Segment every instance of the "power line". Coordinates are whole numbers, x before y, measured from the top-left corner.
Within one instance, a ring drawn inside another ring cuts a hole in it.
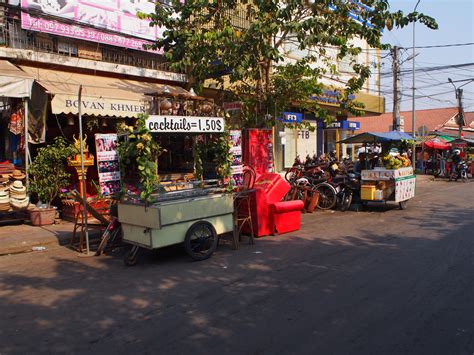
[[[422,46],[415,46],[414,48],[417,49],[424,49],[437,48],[456,47],[463,46],[467,46],[474,45],[474,42],[470,42],[468,43],[462,43],[448,44],[440,45]],[[412,48],[414,47],[403,47],[406,48]]]
[[[470,63],[465,63],[450,65],[440,66],[436,66],[420,68],[416,71],[420,72],[439,71],[440,71],[444,69],[449,69],[462,68],[474,65],[474,61]],[[402,74],[411,74],[413,70],[409,69],[406,69],[401,71]],[[393,74],[390,72],[385,72],[380,74],[380,76],[389,76]]]

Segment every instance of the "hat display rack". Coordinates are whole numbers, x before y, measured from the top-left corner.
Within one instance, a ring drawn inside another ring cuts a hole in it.
[[[29,202],[29,198],[27,194],[27,190],[22,181],[26,178],[26,174],[19,170],[14,169],[11,173],[7,174],[0,174],[0,213],[15,211],[21,211],[27,209]]]

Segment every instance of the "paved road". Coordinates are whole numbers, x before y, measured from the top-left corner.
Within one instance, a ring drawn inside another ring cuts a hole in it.
[[[141,264],[133,268],[124,267],[119,255],[96,258],[78,258],[74,252],[61,247],[43,252],[0,257],[0,354],[62,352],[71,353],[260,354],[474,354],[474,184],[431,182],[422,187],[406,211],[374,209],[370,212],[320,213],[304,216],[303,230],[291,235],[261,239],[253,246],[245,245],[238,251],[232,251],[228,245],[221,245],[213,258],[204,262],[193,262],[177,248],[146,255]]]

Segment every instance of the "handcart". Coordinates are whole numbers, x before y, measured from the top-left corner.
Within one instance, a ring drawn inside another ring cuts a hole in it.
[[[233,198],[231,194],[225,193],[218,193],[215,188],[201,188],[192,186],[192,188],[168,192],[163,192],[152,195],[154,201],[147,205],[132,198],[122,201],[118,205],[118,217],[122,227],[123,235],[123,241],[133,245],[124,260],[125,264],[130,266],[136,264],[140,248],[153,250],[172,245],[183,243],[186,251],[194,260],[204,260],[210,257],[218,246],[218,235],[233,231]]]
[[[361,170],[361,200],[363,205],[367,205],[370,202],[387,202],[392,201],[399,204],[400,209],[405,209],[409,199],[415,196],[416,178],[412,167],[408,166],[395,169],[389,169],[380,167],[376,167],[371,170]],[[365,132],[345,139],[338,142],[339,143],[349,144],[360,143],[364,144],[364,152],[367,152],[367,144],[380,144],[386,147],[395,144],[399,144],[403,141],[407,142],[414,138],[405,132],[395,131],[390,132]]]
[[[399,204],[400,209],[406,209],[407,201],[415,196],[416,182],[416,176],[414,175],[412,167],[402,167],[404,168],[394,169],[376,168],[372,170],[361,170],[361,198],[362,204],[366,205],[370,202],[385,202],[392,201]]]

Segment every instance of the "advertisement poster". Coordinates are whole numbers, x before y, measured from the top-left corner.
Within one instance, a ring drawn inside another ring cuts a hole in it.
[[[232,170],[232,177],[235,186],[243,186],[243,173],[242,150],[242,135],[240,130],[230,130],[230,137],[232,145],[230,151],[233,157]]]
[[[21,0],[21,7],[26,11],[21,14],[23,29],[37,31],[64,36],[96,42],[129,48],[143,50],[143,44],[149,44],[163,34],[161,29],[149,26],[149,21],[140,19],[136,16],[137,12],[150,13],[154,12],[155,1],[115,0]],[[41,17],[41,13],[58,18],[76,22],[77,25],[55,21]],[[95,29],[100,28],[118,33],[117,35]],[[125,37],[118,34],[129,35],[135,37],[135,39]]]
[[[96,152],[96,159],[101,193],[104,195],[112,194],[119,191],[121,187],[119,163],[118,155],[116,150],[117,142],[117,134],[95,134]]]
[[[254,168],[257,173],[273,172],[273,152],[272,129],[249,129],[245,131],[244,154],[244,162]]]
[[[398,202],[407,200],[414,197],[415,195],[416,182],[416,178],[413,176],[405,178],[397,179],[395,183],[395,201]]]

